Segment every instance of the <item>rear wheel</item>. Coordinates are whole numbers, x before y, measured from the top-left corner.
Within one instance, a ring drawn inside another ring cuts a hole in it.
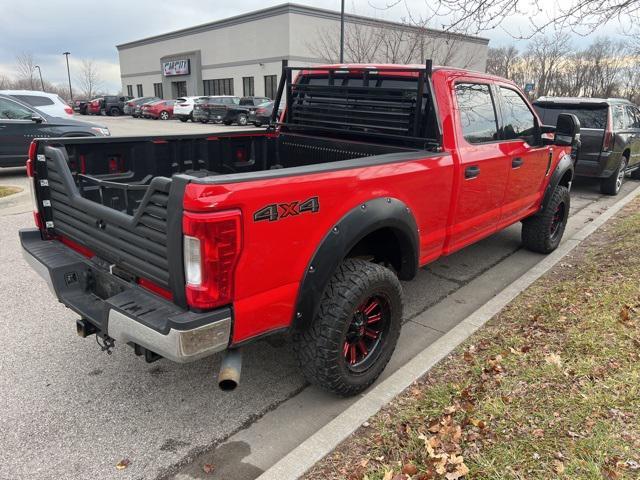
[[[245,126],[246,126],[248,122],[248,118],[247,115],[243,114],[240,114],[237,119],[237,121],[238,125]]]
[[[109,114],[111,116],[119,116],[120,114],[120,110],[116,107],[114,107],[110,109]]]
[[[557,248],[561,240],[565,230],[568,218],[570,206],[570,197],[569,190],[566,186],[557,185],[551,197],[544,210],[533,216],[526,219],[522,222],[522,241],[524,246],[530,250],[541,253],[549,253]]]
[[[626,168],[628,163],[628,159],[626,157],[622,157],[619,165],[616,171],[609,177],[601,180],[600,189],[602,194],[611,195],[616,195],[619,193],[625,178]]]
[[[208,122],[208,120],[204,119],[202,119],[199,121],[203,124],[209,123]]]
[[[184,123],[186,123],[188,121],[188,117],[180,117],[180,121]]]
[[[306,378],[312,383],[341,396],[349,396],[357,394],[369,387],[379,376],[387,364],[395,348],[400,331],[402,315],[402,288],[395,274],[383,266],[358,259],[349,259],[340,265],[326,288],[316,317],[310,326],[293,333],[293,346],[301,368]]]
[[[159,116],[161,120],[168,120],[170,117],[169,112],[165,111],[162,111]]]

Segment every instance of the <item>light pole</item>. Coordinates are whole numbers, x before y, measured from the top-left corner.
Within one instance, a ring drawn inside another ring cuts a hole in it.
[[[70,75],[69,64],[68,57],[70,54],[70,52],[63,52],[63,55],[65,55],[68,75],[69,86],[69,90],[71,101],[73,101],[73,97],[71,84]]]
[[[41,89],[43,92],[45,91],[43,81],[41,72],[41,68],[37,65],[33,68],[37,68],[38,69],[41,85]]]
[[[344,63],[344,7],[345,3],[344,0],[341,0],[341,15],[340,20],[341,24],[340,37],[340,63]]]

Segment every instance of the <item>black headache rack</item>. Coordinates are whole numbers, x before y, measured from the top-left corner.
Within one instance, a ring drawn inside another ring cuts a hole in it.
[[[431,79],[432,61],[427,59],[424,67],[387,67],[381,68],[358,66],[350,69],[342,66],[306,67],[290,67],[284,59],[282,73],[274,105],[279,106],[284,95],[286,106],[285,115],[281,122],[277,122],[278,107],[274,107],[270,124],[272,128],[277,124],[284,131],[326,132],[337,136],[379,141],[420,149],[440,150],[442,137]],[[305,75],[295,84],[292,80],[294,71],[304,71]]]

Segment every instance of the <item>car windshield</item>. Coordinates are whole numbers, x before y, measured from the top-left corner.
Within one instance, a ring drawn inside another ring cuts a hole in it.
[[[573,114],[577,116],[580,122],[581,128],[600,129],[605,129],[607,122],[607,105],[587,105],[583,106],[554,104],[555,105],[534,105],[544,125],[556,125],[559,114],[564,113]]]

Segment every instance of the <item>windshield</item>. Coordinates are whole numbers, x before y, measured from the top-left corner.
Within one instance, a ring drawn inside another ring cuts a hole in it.
[[[543,124],[552,126],[557,124],[557,119],[559,114],[564,113],[573,114],[577,116],[580,122],[581,128],[600,129],[606,128],[607,120],[607,105],[582,106],[572,105],[533,105],[540,116]]]

